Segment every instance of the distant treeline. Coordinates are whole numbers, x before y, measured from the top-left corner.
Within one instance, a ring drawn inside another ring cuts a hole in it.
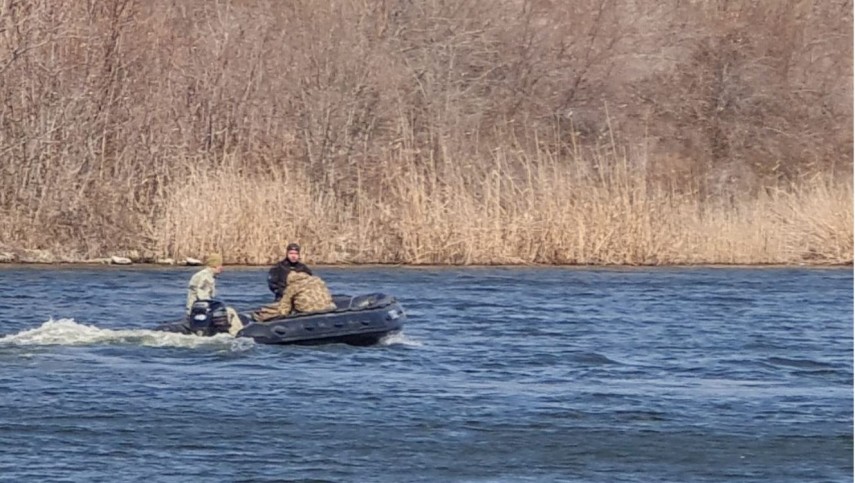
[[[260,0],[13,0],[0,3],[0,247],[43,248],[82,258],[133,250],[155,255],[180,257],[217,248],[229,262],[258,263],[275,260],[288,240],[301,240],[314,262],[467,263],[775,263],[852,262],[852,2],[832,0],[575,0],[378,0],[374,1]]]

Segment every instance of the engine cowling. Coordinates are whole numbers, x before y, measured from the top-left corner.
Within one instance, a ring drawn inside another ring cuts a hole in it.
[[[217,300],[198,300],[192,305],[191,310],[187,317],[187,324],[192,334],[203,336],[211,336],[220,333],[228,333],[230,325],[226,309],[226,305],[222,302]]]

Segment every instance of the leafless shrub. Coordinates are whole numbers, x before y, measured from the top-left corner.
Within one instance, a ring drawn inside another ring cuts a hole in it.
[[[0,242],[35,247],[59,247],[91,256],[114,248],[183,252],[189,245],[165,228],[164,219],[178,220],[173,203],[189,199],[185,186],[205,186],[213,191],[184,208],[193,211],[206,198],[216,207],[217,191],[248,188],[264,179],[280,185],[285,197],[267,202],[287,203],[289,193],[341,212],[338,221],[357,220],[375,228],[355,228],[350,235],[363,242],[394,225],[398,243],[383,244],[406,260],[425,259],[423,230],[434,228],[444,253],[454,252],[460,232],[485,239],[448,260],[488,260],[509,245],[486,235],[508,213],[540,222],[548,180],[532,178],[554,172],[569,191],[578,186],[610,186],[607,175],[621,169],[638,177],[637,185],[718,206],[794,185],[818,173],[836,176],[852,172],[852,9],[849,2],[786,0],[780,2],[585,0],[568,3],[549,0],[464,0],[456,2],[395,0],[319,2],[313,0],[151,1],[6,0],[0,6]],[[545,255],[568,243],[559,230],[543,228],[520,248],[538,253],[523,260],[596,261],[598,257]],[[303,233],[318,213],[257,211],[255,216],[290,216],[290,222],[271,228]],[[460,213],[489,220],[475,232],[439,221]],[[254,240],[242,258],[261,260],[271,248]],[[404,221],[398,218],[407,206],[420,206]],[[221,184],[199,182],[228,172]],[[623,214],[602,214],[618,224]],[[494,212],[476,204],[491,200]]]

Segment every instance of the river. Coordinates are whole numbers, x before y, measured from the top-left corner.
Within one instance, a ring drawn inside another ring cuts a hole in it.
[[[155,323],[180,317],[191,268],[81,268],[6,266],[0,274],[0,481],[264,482],[269,481],[450,482],[853,481],[853,277],[851,268],[673,268],[651,269],[314,267],[335,293],[389,292],[399,299],[409,315],[403,333],[368,348],[333,345],[314,347],[268,346],[226,336],[208,338],[151,332]],[[217,282],[221,298],[244,309],[270,300],[263,268],[226,269]]]

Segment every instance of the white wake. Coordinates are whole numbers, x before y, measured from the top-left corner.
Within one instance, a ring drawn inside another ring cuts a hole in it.
[[[386,346],[395,345],[401,345],[415,347],[420,347],[424,345],[421,342],[413,339],[408,338],[403,332],[398,332],[390,334],[384,337],[379,341],[380,345]]]
[[[57,320],[51,319],[36,328],[0,337],[0,346],[43,346],[52,345],[75,346],[98,345],[134,345],[150,347],[209,348],[223,348],[237,353],[251,349],[255,344],[252,339],[244,338],[236,339],[227,334],[220,334],[210,337],[205,337],[142,329],[122,329],[116,330],[99,328],[91,325],[80,324],[71,319],[64,318]]]

